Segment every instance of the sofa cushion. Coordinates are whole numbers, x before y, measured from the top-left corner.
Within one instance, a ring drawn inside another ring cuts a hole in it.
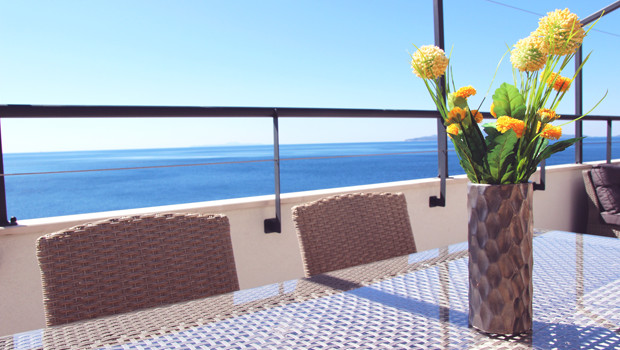
[[[591,172],[593,184],[595,187],[598,199],[604,211],[611,213],[620,213],[620,166],[615,164],[602,164],[593,167]]]
[[[605,222],[607,224],[620,226],[620,213],[615,213],[601,212],[601,216],[602,218]]]

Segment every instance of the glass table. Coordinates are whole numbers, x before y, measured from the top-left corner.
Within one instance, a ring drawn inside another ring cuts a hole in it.
[[[155,349],[185,348],[190,349],[333,349],[337,348],[384,349],[412,348],[439,349],[495,349],[500,348],[569,349],[620,348],[620,239],[553,231],[534,237],[534,326],[531,334],[508,336],[481,333],[468,326],[468,269],[467,244],[463,243],[307,278],[293,280],[204,299],[22,333],[0,338],[0,349],[64,349],[68,348]]]

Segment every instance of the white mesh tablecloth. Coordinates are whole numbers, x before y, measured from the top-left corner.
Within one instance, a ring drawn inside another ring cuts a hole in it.
[[[139,349],[442,349],[504,349],[518,348],[553,349],[620,349],[620,240],[551,231],[534,239],[534,328],[532,334],[511,337],[483,334],[468,327],[468,262],[465,244],[425,252],[308,279],[296,280],[238,292],[230,295],[61,327],[15,335],[10,341],[5,338],[5,347],[30,349],[40,347]]]

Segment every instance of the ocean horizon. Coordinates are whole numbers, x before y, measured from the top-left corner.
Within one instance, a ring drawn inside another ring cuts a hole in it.
[[[4,154],[5,177],[8,216],[16,216],[18,220],[86,213],[266,195],[274,193],[273,145],[237,145],[145,149],[66,151]],[[280,168],[281,192],[285,193],[425,178],[437,177],[437,160],[436,141],[418,141],[299,144],[280,144]],[[605,137],[588,137],[584,143],[584,162],[602,160],[606,157]],[[547,165],[574,163],[574,147],[547,159]],[[464,174],[454,152],[449,152],[448,170],[450,175]],[[612,154],[620,154],[620,144],[614,142]]]

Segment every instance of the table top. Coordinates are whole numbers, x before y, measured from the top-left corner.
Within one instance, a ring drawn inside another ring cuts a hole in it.
[[[0,339],[0,349],[76,348],[151,349],[187,348],[192,349],[311,349],[357,348],[366,349],[432,348],[463,349],[531,348],[538,349],[620,348],[620,239],[553,231],[534,237],[533,303],[534,325],[532,334],[513,336],[485,334],[468,327],[468,269],[467,244],[463,243],[307,278],[274,284],[194,301],[17,334]]]

